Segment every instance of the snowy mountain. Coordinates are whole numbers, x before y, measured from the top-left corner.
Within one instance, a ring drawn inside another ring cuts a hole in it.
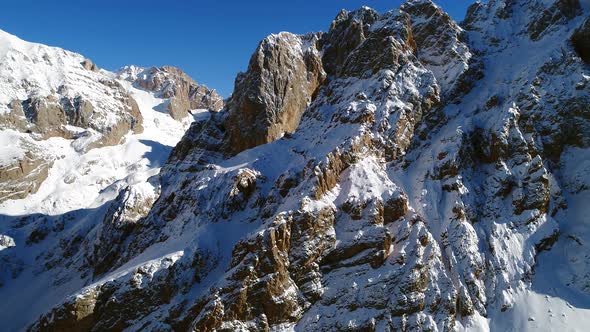
[[[492,0],[473,4],[460,25],[430,0],[409,0],[399,8],[381,14],[367,7],[338,13],[326,33],[299,35],[284,32],[267,37],[258,45],[246,72],[237,75],[234,92],[219,112],[198,111],[186,118],[188,110],[205,107],[215,111],[222,105],[212,91],[200,91],[195,82],[172,69],[126,67],[115,74],[98,70],[136,102],[143,118],[143,133],[127,133],[122,143],[90,149],[76,149],[79,138],[65,136],[36,141],[42,151],[60,151],[64,156],[46,165],[48,176],[29,197],[2,202],[0,226],[0,318],[8,330],[53,331],[459,331],[554,330],[583,331],[590,322],[590,236],[587,203],[590,199],[590,6],[577,0]],[[25,154],[28,147],[6,145],[2,160]],[[2,135],[34,138],[38,135],[4,128]],[[68,67],[95,73],[80,57]]]
[[[0,189],[0,263],[0,287],[3,299],[0,303],[4,323],[0,330],[12,331],[24,328],[30,319],[40,314],[66,294],[75,290],[71,284],[58,287],[65,280],[57,281],[54,273],[44,273],[44,263],[37,265],[35,256],[50,254],[57,241],[70,240],[65,220],[76,220],[78,230],[86,220],[93,225],[97,216],[103,217],[106,206],[119,195],[122,190],[132,191],[137,199],[153,201],[157,194],[158,184],[149,180],[157,174],[171,151],[194,119],[206,117],[209,104],[203,103],[197,108],[177,107],[176,112],[184,115],[175,120],[166,106],[174,96],[159,94],[135,84],[119,74],[99,69],[89,60],[80,55],[57,48],[26,42],[0,30],[0,90],[0,111]],[[217,109],[221,100],[214,91],[198,85],[189,78],[191,86],[196,84],[200,93],[215,97]],[[181,90],[182,85],[171,80],[166,84],[172,91]],[[189,77],[174,67],[165,67],[180,77]],[[27,220],[25,228],[15,232],[15,223]],[[80,273],[70,273],[65,279],[74,279],[77,285]],[[61,271],[62,279],[68,273]]]

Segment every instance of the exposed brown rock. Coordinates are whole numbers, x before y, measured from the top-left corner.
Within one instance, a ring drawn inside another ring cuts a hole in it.
[[[87,70],[91,70],[90,71],[96,72],[98,71],[98,67],[92,61],[88,59],[86,59],[80,64]]]
[[[210,299],[208,304],[204,306],[191,328],[195,331],[212,331],[220,329],[222,321],[264,321],[266,325],[295,321],[298,317],[302,303],[296,294],[290,294],[287,290],[294,286],[288,272],[289,261],[287,256],[290,246],[290,225],[283,222],[246,241],[239,242],[233,250],[231,267],[228,278],[234,282],[218,290],[217,294],[222,295],[227,301],[218,301],[215,295]]]
[[[396,195],[385,201],[383,205],[383,218],[385,224],[396,221],[407,214],[408,210],[408,198],[406,194],[401,192]]]
[[[206,86],[197,84],[194,80],[181,70],[177,68],[169,66],[162,67],[152,67],[144,70],[136,76],[126,77],[140,88],[157,93],[161,98],[168,99],[166,109],[174,119],[180,120],[188,116],[189,111],[199,109],[206,109],[214,111],[220,111],[223,107],[223,99],[219,96],[215,90],[210,90]],[[126,67],[121,73],[125,73],[125,70],[131,70],[135,69]]]
[[[26,130],[28,122],[24,112],[23,107],[21,102],[17,100],[14,100],[8,105],[9,113],[0,115],[0,127],[7,129],[14,129],[21,132]]]
[[[338,75],[344,63],[352,51],[365,40],[370,26],[378,19],[379,15],[374,9],[364,7],[352,12],[342,10],[333,21],[327,34],[322,37],[321,41],[322,45],[326,45],[322,59],[326,73],[330,75]]]
[[[56,96],[50,95],[46,97],[32,97],[21,102],[14,100],[9,104],[10,113],[0,116],[0,123],[14,129],[41,134],[43,138],[56,137],[72,138],[76,136],[65,126],[70,125],[82,128],[93,128],[103,135],[99,141],[93,143],[89,148],[119,144],[121,138],[130,131],[138,133],[143,131],[142,123],[143,119],[138,106],[134,99],[126,95],[121,101],[124,107],[117,122],[111,127],[103,128],[101,123],[97,123],[93,118],[97,113],[92,103],[80,96],[71,99],[64,97],[60,99]]]
[[[406,58],[408,54],[415,52],[416,45],[413,39],[412,32],[410,25],[410,15],[403,13],[394,13],[390,12],[380,19],[387,21],[383,26],[372,30],[358,46],[349,53],[340,70],[340,75],[345,77],[349,76],[360,77],[368,77],[376,73],[381,70],[388,69],[395,72],[408,61]]]
[[[35,125],[35,131],[44,134],[48,136],[52,136],[60,132],[67,123],[67,117],[65,112],[56,97],[52,96],[46,97],[32,97],[22,102],[22,109],[28,121]]]
[[[236,153],[263,144],[270,142],[280,137],[285,133],[295,131],[303,113],[311,101],[314,93],[324,79],[324,74],[316,45],[317,41],[317,35],[307,35],[302,37],[288,33],[269,36],[261,42],[251,59],[246,73],[240,73],[236,79],[235,91],[227,105],[228,117],[225,125],[227,132],[229,148],[231,152]]]
[[[102,139],[98,142],[90,146],[90,148],[103,146],[107,146],[119,144],[124,136],[131,131],[135,133],[139,133],[143,132],[143,118],[136,102],[132,97],[128,97],[124,100],[124,104],[127,109],[123,118],[113,126],[108,128],[102,133],[103,135]]]
[[[316,167],[317,187],[316,185],[314,196],[316,199],[320,199],[323,195],[332,189],[338,182],[341,173],[359,158],[360,152],[364,149],[371,146],[371,140],[369,136],[361,136],[358,140],[354,140],[348,150],[342,152],[338,150],[328,154],[326,158],[326,162],[321,164]]]
[[[52,165],[51,161],[46,159],[31,151],[25,153],[22,159],[16,160],[11,164],[0,167],[0,202],[10,199],[18,199],[23,198],[37,191],[42,182],[47,178],[48,172]]]

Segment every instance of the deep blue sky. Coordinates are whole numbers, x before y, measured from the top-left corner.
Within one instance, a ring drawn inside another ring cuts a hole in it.
[[[183,69],[198,82],[216,89],[225,97],[232,93],[235,74],[246,69],[249,58],[260,40],[269,34],[284,31],[299,33],[327,30],[332,20],[342,8],[353,10],[365,4],[382,12],[398,7],[403,0],[289,0],[250,0],[92,0],[19,0],[3,2],[0,12],[0,28],[23,39],[60,47],[80,53],[93,60],[100,67],[112,70],[130,64],[145,66],[173,65]],[[466,7],[475,0],[441,0],[437,2],[458,21],[463,19]]]

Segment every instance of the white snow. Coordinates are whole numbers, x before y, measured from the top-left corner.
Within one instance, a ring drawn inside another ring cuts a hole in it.
[[[4,130],[0,132],[0,167],[8,166],[14,164],[14,162],[23,158],[26,151],[21,147],[20,136],[18,132],[10,130]]]
[[[79,142],[60,138],[53,138],[35,143],[48,155],[56,158],[47,178],[36,193],[20,200],[10,200],[0,204],[0,214],[13,216],[40,213],[48,215],[57,215],[84,208],[95,208],[116,197],[119,191],[126,186],[147,181],[148,178],[157,174],[172,148],[180,139],[190,124],[191,117],[187,117],[183,123],[174,120],[168,115],[153,109],[163,102],[148,92],[136,89],[126,82],[120,82],[127,85],[138,105],[144,118],[144,132],[140,134],[128,134],[123,144],[89,150],[87,153],[80,153]],[[2,159],[14,158],[24,152],[14,144],[7,144],[0,148]],[[5,140],[15,142],[19,139],[27,139],[27,134],[4,130],[0,135],[0,144]]]
[[[70,213],[75,216],[77,225],[100,222],[104,208],[123,189],[131,185],[134,191],[141,191],[144,196],[154,196],[158,189],[154,187],[155,183],[147,180],[158,174],[172,149],[180,139],[194,118],[188,117],[180,123],[168,115],[154,109],[164,101],[154,97],[151,93],[133,88],[129,82],[121,81],[137,102],[143,117],[143,134],[128,134],[120,145],[93,149],[84,153],[79,147],[80,142],[55,137],[44,141],[34,141],[26,134],[8,130],[0,131],[0,137],[2,161],[17,158],[24,153],[17,143],[21,141],[43,151],[44,155],[54,160],[47,179],[43,182],[38,191],[24,199],[6,201],[0,204],[0,215],[7,216],[41,215],[54,216]],[[51,241],[47,241],[31,250],[20,250],[26,246],[25,238],[20,236],[12,239],[10,250],[18,250],[18,260],[7,265],[10,269],[19,265],[26,269],[10,287],[1,288],[0,317],[4,323],[3,328],[17,331],[69,294],[77,294],[84,285],[84,280],[76,276],[65,283],[58,283],[59,273],[40,273],[39,268],[28,264],[35,261],[35,256],[47,253],[52,247]],[[182,251],[164,248],[145,259],[138,258],[98,283],[126,276],[139,267],[155,272],[162,264],[171,264],[182,255]],[[3,224],[0,228],[10,231],[10,224]],[[205,112],[198,112],[197,117],[205,117]],[[10,321],[3,313],[11,316]]]
[[[120,113],[124,106],[116,89],[102,82],[112,81],[111,74],[103,70],[95,72],[86,69],[81,65],[86,59],[82,55],[64,50],[60,48],[24,41],[15,36],[0,30],[0,114],[9,112],[8,104],[14,100],[25,100],[32,96],[44,97],[56,94],[73,98],[80,96],[91,103],[94,107],[96,113],[93,119],[94,124],[102,128],[106,128],[116,123]]]

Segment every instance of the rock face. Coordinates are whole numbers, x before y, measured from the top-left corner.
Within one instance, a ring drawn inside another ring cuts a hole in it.
[[[1,120],[5,128],[17,129],[23,131],[40,134],[42,138],[58,137],[69,138],[75,138],[79,132],[70,129],[69,125],[84,129],[91,129],[99,133],[100,137],[85,149],[118,144],[124,135],[131,131],[138,133],[142,131],[142,117],[136,102],[129,96],[122,97],[120,101],[124,116],[117,122],[108,127],[96,122],[97,113],[91,101],[84,100],[80,95],[72,99],[61,97],[57,95],[50,95],[46,97],[31,97],[21,102],[15,100],[9,104],[10,110],[7,116]],[[111,84],[118,84],[114,80]]]
[[[36,192],[41,184],[48,176],[48,171],[52,165],[51,160],[47,160],[37,152],[28,151],[19,159],[15,160],[9,164],[0,166],[0,202],[10,199],[18,199],[25,198],[28,194]]]
[[[493,0],[472,5],[461,27],[430,0],[410,0],[398,9],[381,14],[367,7],[337,15],[328,32],[299,36],[287,33],[269,36],[259,44],[246,73],[238,74],[236,90],[221,112],[211,114],[207,121],[195,121],[161,170],[158,190],[126,189],[104,208],[61,232],[54,228],[66,215],[31,223],[11,231],[50,252],[35,259],[49,276],[76,275],[75,281],[62,281],[66,288],[81,279],[86,287],[75,293],[62,292],[58,303],[28,325],[31,331],[73,330],[224,331],[391,331],[511,330],[531,323],[529,309],[539,310],[554,297],[588,293],[587,279],[590,261],[583,250],[590,238],[584,218],[590,193],[588,177],[590,149],[590,73],[582,51],[588,13],[577,1]],[[559,329],[560,323],[550,319],[542,328]],[[578,248],[572,256],[564,257],[564,249]],[[14,262],[21,256],[1,255]],[[552,281],[548,290],[542,288],[547,279]],[[158,85],[149,79],[146,87]]]
[[[235,92],[230,99],[227,106],[228,117],[225,123],[227,127],[227,140],[231,152],[239,152],[255,146],[273,141],[286,133],[293,132],[298,126],[302,115],[325,76],[317,48],[318,36],[313,34],[304,36],[298,36],[288,33],[283,33],[270,36],[261,42],[251,59],[246,73],[239,74],[236,79]]]
[[[215,90],[210,90],[206,86],[198,84],[184,72],[177,68],[168,66],[158,67],[143,68],[132,66],[121,68],[117,73],[119,77],[131,82],[136,86],[144,90],[154,92],[157,97],[166,99],[165,105],[161,105],[175,120],[180,120],[186,117],[191,110],[205,109],[217,112],[223,107],[223,99],[217,94]]]
[[[571,41],[573,44],[575,49],[580,56],[586,63],[590,63],[590,21],[588,18],[583,25],[577,30],[576,30],[572,36]]]
[[[441,94],[444,98],[469,92],[469,86],[465,82],[469,73],[475,73],[478,69],[478,65],[465,40],[466,36],[464,30],[446,13],[440,8],[423,1],[409,1],[402,6],[402,10],[410,14],[412,36],[416,46],[416,54],[421,63],[434,74],[441,89]]]

